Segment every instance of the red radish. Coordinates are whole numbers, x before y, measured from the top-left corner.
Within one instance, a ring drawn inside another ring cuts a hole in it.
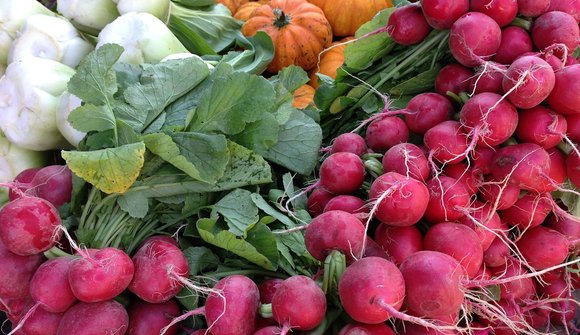
[[[538,284],[537,289],[538,293],[545,297],[552,298],[557,298],[566,297],[570,293],[570,289],[565,279],[561,276],[560,276],[545,284]]]
[[[510,256],[510,248],[508,243],[507,238],[501,231],[500,235],[493,239],[490,245],[484,252],[484,262],[485,266],[490,267],[499,267],[505,264]]]
[[[252,334],[254,335],[278,335],[280,332],[280,328],[277,326],[267,326],[257,330],[257,331]],[[204,334],[199,334],[202,335]]]
[[[113,300],[94,303],[86,303],[80,302],[67,310],[62,318],[57,331],[56,335],[76,335],[80,334],[87,335],[124,335],[128,327],[129,320],[127,312],[121,304]]]
[[[544,222],[544,226],[555,230],[561,233],[567,237],[570,241],[576,240],[580,240],[580,219],[574,216],[570,215],[564,216],[552,215]]]
[[[444,121],[450,120],[454,110],[453,106],[444,94],[449,90],[455,91],[442,86],[442,89],[446,90],[442,94],[431,92],[420,93],[414,96],[408,103],[406,107],[405,122],[410,131],[417,134],[424,134],[427,130]],[[471,71],[465,69],[469,76],[471,76]],[[448,68],[451,72],[454,68]]]
[[[509,102],[505,100],[498,93],[484,92],[473,96],[464,104],[460,112],[460,121],[467,132],[477,140],[477,144],[481,146],[496,146],[506,141],[515,131],[518,124],[518,113],[515,107]]]
[[[538,226],[524,232],[517,241],[516,245],[525,259],[527,263],[537,270],[541,270],[563,263],[568,255],[568,241],[566,236],[555,230],[542,226]]]
[[[485,147],[480,146],[476,146],[472,153],[471,152],[472,159],[471,161],[474,171],[482,175],[486,175],[491,174],[492,170],[491,169],[491,162],[495,153],[495,149],[490,147],[484,146]]]
[[[566,134],[570,140],[576,142],[580,142],[580,113],[577,114],[567,115],[565,117],[567,121],[567,134]]]
[[[523,28],[516,26],[506,26],[502,31],[501,43],[496,53],[492,58],[493,61],[502,64],[510,64],[518,57],[533,50],[533,45],[532,40],[528,32]]]
[[[421,0],[420,2],[423,13],[429,25],[436,29],[442,30],[450,28],[455,21],[469,10],[469,1],[465,0]]]
[[[337,250],[343,253],[346,257],[348,261],[352,261],[362,253],[365,228],[361,221],[355,215],[339,210],[332,210],[321,214],[313,219],[307,226],[304,237],[306,248],[313,257],[323,262],[328,255],[332,250]]]
[[[506,26],[512,22],[515,18],[518,13],[518,3],[513,0],[495,0],[492,2],[485,0],[470,0],[470,10],[483,13],[490,17],[496,21],[500,27]]]
[[[50,165],[42,168],[36,173],[30,184],[30,188],[34,191],[34,195],[40,197],[49,201],[57,208],[70,201],[72,192],[72,171],[65,165]]]
[[[365,173],[364,163],[358,155],[348,152],[337,152],[329,156],[322,162],[319,170],[320,178],[320,185],[331,193],[340,194],[349,194],[358,190],[364,181]]]
[[[571,324],[572,326],[575,319],[577,308],[577,301],[571,297],[566,300],[552,303],[552,307],[555,311],[551,313],[551,321],[558,325],[567,325],[569,328]]]
[[[495,277],[506,280],[499,285],[500,289],[500,298],[512,301],[522,301],[531,298],[535,293],[535,284],[533,279],[526,275],[529,273],[520,262],[512,258],[508,258],[506,264],[498,267],[490,269]]]
[[[11,201],[16,199],[20,197],[21,192],[24,192],[30,188],[30,183],[34,177],[35,174],[42,168],[38,167],[26,169],[22,171],[17,175],[15,177],[13,181],[14,185],[18,190],[19,192],[12,189],[9,190],[9,200]]]
[[[388,172],[375,179],[371,185],[369,192],[369,200],[376,203],[371,210],[381,222],[394,226],[409,226],[418,222],[424,214],[429,201],[429,192],[425,184],[415,179],[404,176],[395,172]]]
[[[406,322],[404,326],[404,332],[398,334],[405,335],[455,335],[459,333],[451,330],[447,331],[443,330],[437,330],[432,328],[428,328],[420,325]]]
[[[463,162],[458,163],[450,165],[446,165],[443,170],[443,174],[457,180],[463,184],[470,195],[476,194],[478,186],[480,183],[479,179],[480,177],[475,170],[471,169],[468,165]]]
[[[564,44],[570,53],[574,51],[578,45],[580,40],[580,29],[577,20],[571,15],[567,13],[559,11],[550,11],[543,14],[534,20],[531,32],[531,35],[536,48],[542,50],[555,44]]]
[[[30,281],[38,267],[46,260],[42,254],[38,254],[23,256],[12,253],[4,244],[0,238],[0,300],[11,299],[21,299],[29,296]]]
[[[260,297],[260,303],[265,304],[271,303],[273,296],[280,285],[283,281],[283,279],[275,278],[271,278],[273,279],[268,279],[263,281],[258,284],[258,288]]]
[[[447,96],[447,92],[451,92],[456,94],[469,91],[474,74],[471,69],[459,64],[451,63],[452,64],[445,65],[439,72],[435,80],[435,90],[439,95]]]
[[[414,144],[410,143],[400,143],[390,148],[383,156],[382,162],[383,166],[383,173],[394,172],[422,181],[427,180],[430,175],[430,171],[429,164],[422,150]]]
[[[73,261],[73,257],[57,257],[59,258],[50,259],[43,263],[35,272],[30,281],[30,294],[33,300],[43,309],[49,312],[56,313],[64,312],[76,303],[77,299],[74,294],[70,286],[68,279],[68,272]]]
[[[420,230],[414,225],[410,226],[396,227],[380,223],[375,232],[374,239],[389,256],[392,262],[399,265],[412,254],[421,250],[423,250],[423,236]]]
[[[318,326],[323,320],[326,313],[326,298],[323,291],[314,280],[302,275],[295,275],[285,280],[278,288],[272,299],[272,311],[274,319],[283,327],[281,333],[283,335],[287,333],[289,329],[304,330],[309,330]]]
[[[426,183],[430,195],[428,205],[424,217],[428,222],[433,224],[445,221],[455,221],[463,216],[470,201],[470,195],[463,184],[455,179],[450,177],[442,175],[431,179]]]
[[[422,13],[421,7],[415,4],[409,4],[398,8],[390,15],[387,23],[389,34],[394,41],[402,45],[411,45],[419,43],[424,40],[432,29],[425,18]]]
[[[366,153],[368,149],[365,141],[363,137],[358,134],[350,132],[352,133],[344,133],[339,135],[334,139],[332,143],[330,153],[342,152],[350,152],[355,154],[361,156]]]
[[[159,335],[162,329],[168,325],[174,317],[177,317],[181,312],[180,308],[177,302],[173,299],[162,303],[158,303],[154,304],[138,300],[131,303],[128,308],[129,324],[126,335]],[[178,333],[179,329],[176,325],[167,329],[164,335],[174,335]]]
[[[329,200],[336,196],[325,189],[320,187],[314,189],[308,197],[307,202],[307,209],[310,215],[314,217],[322,213],[325,207]]]
[[[407,142],[409,138],[409,130],[406,124],[400,117],[392,116],[387,116],[373,121],[368,125],[365,136],[368,147],[375,152],[385,152],[391,147],[399,143]]]
[[[565,12],[571,15],[580,23],[580,3],[575,0],[551,0],[548,12],[549,11],[560,11]]]
[[[502,83],[504,74],[507,70],[507,66],[495,62],[489,61],[478,67],[475,74],[475,78],[471,82],[470,92],[473,94],[477,94],[485,92],[497,93],[498,94],[503,94]]]
[[[389,261],[378,257],[368,257],[360,259],[347,267],[339,282],[339,295],[342,306],[348,315],[355,321],[370,324],[377,324],[382,323],[389,319],[391,315],[384,307],[389,306],[395,310],[399,310],[402,306],[405,295],[405,282],[403,277],[396,265]]]
[[[567,120],[561,115],[544,106],[537,106],[530,109],[521,110],[519,114],[519,121],[516,130],[516,135],[521,142],[526,142],[535,143],[546,149],[553,148],[562,141],[567,129]]]
[[[509,101],[514,105],[519,108],[529,109],[538,105],[550,94],[555,84],[555,75],[551,66],[544,60],[535,56],[524,56],[518,58],[512,62],[507,71],[503,80],[502,85],[503,89],[506,94]]]
[[[580,157],[577,151],[574,150],[567,155],[566,162],[567,174],[570,180],[576,187],[580,187]]]
[[[496,180],[508,180],[508,182],[524,190],[539,192],[549,191],[553,190],[553,186],[551,182],[548,178],[550,170],[550,157],[546,150],[536,144],[530,143],[520,143],[499,148],[496,152],[492,160],[493,175]]]
[[[59,229],[61,222],[57,209],[48,201],[41,198],[30,196],[26,196],[14,200],[4,205],[0,210],[0,238],[4,244],[11,252],[23,256],[37,254],[45,251],[54,246],[59,239],[61,231]]]
[[[424,250],[416,253],[410,256],[401,264],[399,268],[405,280],[406,294],[405,303],[406,307],[415,315],[429,318],[444,315],[450,315],[459,311],[464,301],[464,295],[461,283],[465,280],[466,276],[462,266],[452,257],[441,252]]]
[[[501,43],[501,29],[497,22],[493,19],[485,14],[478,12],[469,12],[457,19],[452,26],[449,34],[449,47],[454,59],[464,66],[473,67],[482,65],[484,61],[489,60],[497,51]]]
[[[26,320],[22,319],[21,328],[14,334],[21,335],[56,335],[60,323],[63,317],[64,313],[57,313],[49,312],[41,308],[36,308],[31,311]],[[16,330],[17,326],[16,324],[12,331]]]
[[[441,252],[449,255],[456,259],[464,269],[468,277],[472,278],[476,276],[480,269],[483,262],[483,249],[478,235],[470,228],[462,224],[447,222],[441,222],[430,227],[425,236],[423,245],[425,250],[429,250]]]
[[[497,210],[501,210],[506,209],[514,205],[518,199],[520,194],[520,189],[515,185],[508,183],[502,183],[497,181],[492,177],[487,177],[479,187],[479,194],[482,200],[488,203],[489,205]]]
[[[135,267],[132,260],[125,252],[120,249],[109,247],[101,249],[89,249],[84,256],[73,261],[68,273],[69,283],[74,294],[80,301],[87,302],[96,302],[112,299],[119,295],[128,287],[132,280],[135,271]]]
[[[132,258],[134,265],[134,276],[128,288],[132,292],[145,301],[152,303],[158,303],[166,301],[175,296],[183,287],[182,279],[188,275],[189,271],[189,266],[184,254],[177,245],[163,239],[149,238],[139,248]]]
[[[557,0],[518,0],[518,11],[522,16],[531,17],[537,17],[548,11],[550,7],[550,2],[554,2]]]
[[[437,161],[446,164],[453,164],[462,161],[465,157],[468,150],[468,142],[467,135],[458,121],[450,120],[438,124],[427,131],[424,136],[424,143],[429,151],[429,155]]]
[[[528,192],[518,199],[514,205],[506,209],[499,212],[502,221],[511,226],[516,226],[521,229],[533,228],[541,224],[552,210],[553,200],[551,197],[550,193],[545,193],[539,194],[531,192]]]
[[[368,324],[353,322],[346,325],[339,331],[338,335],[396,335],[396,333],[384,323],[374,324]]]
[[[4,312],[7,318],[13,323],[18,323],[20,320],[22,315],[26,314],[29,309],[34,305],[34,301],[30,297],[29,295],[24,298],[13,299],[5,298],[0,298],[0,312]]]
[[[330,200],[324,208],[324,212],[335,210],[341,210],[353,214],[366,213],[370,212],[364,200],[358,197],[351,195],[338,195]]]
[[[498,214],[495,212],[490,204],[483,204],[478,202],[473,205],[473,209],[467,214],[459,219],[458,222],[472,229],[477,235],[483,251],[487,250],[497,235],[497,230],[501,228],[501,220]]]
[[[580,114],[580,81],[577,79],[580,78],[580,64],[576,64],[574,65],[567,66],[555,73],[555,85],[547,99],[547,101],[550,106],[555,112],[565,115],[569,115]]]

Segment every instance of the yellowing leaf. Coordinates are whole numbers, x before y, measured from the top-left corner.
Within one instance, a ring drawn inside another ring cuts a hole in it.
[[[108,194],[115,193],[123,193],[128,190],[135,181],[139,175],[144,162],[145,144],[142,142],[124,145],[119,147],[90,151],[63,151],[62,155],[71,171],[81,178],[90,183],[102,191]]]

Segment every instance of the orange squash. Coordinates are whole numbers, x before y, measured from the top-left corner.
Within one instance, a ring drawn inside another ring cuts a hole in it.
[[[271,38],[275,48],[274,58],[266,70],[271,73],[277,73],[283,68],[293,64],[308,70],[314,67],[318,60],[318,54],[332,42],[332,31],[329,23],[321,9],[305,0],[273,0],[268,3],[256,8],[242,27],[241,31],[246,36],[252,36],[258,31],[265,31]]]
[[[379,11],[386,8],[393,7],[391,0],[309,0],[309,2],[321,8],[332,27],[334,35],[338,37],[350,36],[354,35],[357,29],[363,24],[369,21]]]
[[[270,1],[268,0],[262,0],[260,1],[255,1],[246,3],[240,6],[236,12],[235,11],[234,18],[235,18],[242,21],[247,21],[247,20],[255,9],[268,2]]]
[[[226,6],[230,11],[232,14],[233,15],[237,12],[238,8],[244,4],[249,2],[249,0],[216,0],[217,2],[222,4]]]
[[[330,47],[326,49],[320,54],[320,58],[318,64],[309,72],[310,80],[308,84],[315,88],[318,88],[318,78],[316,74],[319,73],[323,74],[332,78],[336,78],[336,74],[337,70],[344,62],[345,57],[344,55],[344,51],[347,45],[343,43],[353,39],[355,37],[349,36],[337,42],[332,43]]]
[[[315,88],[307,84],[304,84],[295,90],[293,97],[293,107],[301,109],[305,108],[309,105],[314,103]]]

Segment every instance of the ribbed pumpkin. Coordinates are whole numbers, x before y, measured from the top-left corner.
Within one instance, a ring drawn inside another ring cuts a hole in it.
[[[319,73],[323,74],[332,78],[336,78],[336,74],[337,70],[344,62],[345,57],[344,54],[347,44],[343,43],[353,39],[355,37],[349,36],[337,42],[332,43],[330,47],[324,50],[320,55],[320,59],[317,65],[309,72],[310,80],[308,84],[315,88],[318,88],[318,78],[316,74]]]
[[[313,103],[315,92],[315,88],[307,84],[304,84],[295,90],[293,97],[293,107],[301,109],[306,107],[310,104],[315,104]]]
[[[393,7],[391,0],[307,0],[311,3],[321,8],[332,27],[334,35],[338,37],[350,36],[354,35],[357,29],[363,24],[370,20],[379,11],[386,8]]]
[[[242,21],[247,21],[247,20],[255,9],[259,7],[264,4],[269,2],[269,0],[263,0],[259,1],[249,2],[242,5],[238,8],[237,12],[235,12],[234,17],[235,18]]]
[[[249,0],[216,0],[217,2],[222,4],[224,5],[231,11],[232,15],[236,13],[240,6],[242,6],[244,4],[249,2]]]
[[[241,31],[246,36],[252,36],[258,31],[265,31],[273,41],[275,49],[274,58],[266,70],[271,73],[277,73],[283,68],[293,64],[301,67],[307,71],[316,65],[318,58],[318,54],[332,42],[332,33],[331,26],[320,8],[303,0],[272,0],[271,2],[255,9],[248,20],[244,24]]]

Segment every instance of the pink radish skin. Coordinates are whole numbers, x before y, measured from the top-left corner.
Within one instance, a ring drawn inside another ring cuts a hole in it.
[[[566,168],[567,174],[570,180],[576,187],[580,187],[580,157],[576,151],[571,151],[568,155],[566,159]]]
[[[400,143],[390,148],[384,155],[382,161],[384,173],[390,172],[394,172],[422,181],[427,180],[430,175],[430,170],[428,161],[423,152],[419,147],[411,143]]]
[[[49,312],[56,313],[64,312],[76,303],[77,299],[72,290],[68,280],[68,272],[73,262],[73,258],[69,257],[57,257],[59,258],[50,259],[43,263],[36,271],[30,281],[30,294],[33,300],[40,305],[41,308]]]
[[[527,109],[537,106],[548,97],[555,85],[555,75],[551,66],[544,60],[535,56],[523,56],[514,60],[508,68],[502,83],[503,90],[507,93],[507,98],[512,104],[518,108]]]
[[[456,259],[464,269],[468,277],[472,278],[476,276],[480,269],[483,262],[483,249],[478,236],[472,229],[462,224],[449,222],[441,222],[430,227],[425,236],[423,245],[425,250],[429,250],[441,252],[449,255]]]
[[[375,152],[384,152],[393,146],[400,143],[407,142],[409,139],[409,130],[406,124],[400,117],[393,116],[390,116],[372,121],[367,128],[365,137],[368,147]]]
[[[478,202],[473,205],[474,209],[468,214],[459,219],[458,222],[472,229],[477,235],[483,251],[487,250],[496,236],[494,232],[501,228],[501,220],[499,216],[492,208],[489,204],[483,204]]]
[[[522,255],[531,266],[537,270],[541,270],[563,263],[568,255],[568,241],[566,236],[555,230],[543,226],[539,226],[525,231],[516,243]]]
[[[355,154],[361,156],[366,153],[368,149],[365,141],[363,137],[358,134],[354,133],[344,133],[339,135],[333,140],[330,153],[343,152],[350,152]]]
[[[508,183],[500,183],[492,177],[487,177],[479,187],[479,194],[481,199],[497,210],[501,210],[506,209],[514,205],[518,199],[520,194],[520,189],[515,185]]]
[[[570,297],[569,299],[563,301],[557,302],[552,303],[552,307],[555,311],[551,315],[551,321],[558,325],[563,325],[565,324],[569,326],[574,322],[576,314],[577,308],[577,302],[574,298]]]
[[[550,9],[550,2],[554,2],[556,1],[544,0],[518,0],[518,9],[519,13],[523,16],[534,18],[539,16],[546,12]]]
[[[528,271],[517,261],[509,257],[505,265],[490,269],[495,277],[507,278],[516,277],[518,278],[506,282],[499,285],[501,293],[500,292],[501,299],[520,301],[533,297],[535,293],[535,284],[533,278],[527,277],[518,277],[522,275],[528,274]]]
[[[580,29],[577,20],[571,15],[567,13],[559,11],[551,11],[543,14],[535,19],[532,27],[531,34],[534,44],[538,49],[542,50],[554,44],[564,44],[568,48],[568,52],[573,52],[579,44],[580,38]]]
[[[503,147],[498,149],[492,160],[493,175],[496,180],[504,180],[509,176],[508,182],[524,190],[538,192],[553,191],[553,186],[548,178],[550,170],[550,157],[546,150],[537,144],[529,143],[521,143]]]
[[[20,197],[22,192],[26,191],[30,188],[30,184],[36,173],[42,168],[30,168],[22,171],[15,177],[13,181],[15,185],[14,185],[18,190],[18,192],[12,189],[9,190],[9,200],[12,201]]]
[[[387,23],[389,34],[395,42],[401,45],[411,45],[419,43],[424,40],[432,29],[425,18],[422,13],[421,7],[415,4],[411,4],[397,8],[390,16]]]
[[[576,142],[580,142],[580,113],[578,114],[566,115],[565,117],[567,121],[567,134],[566,134],[570,140]]]
[[[547,149],[553,148],[560,143],[567,130],[567,120],[561,115],[544,106],[537,106],[530,109],[521,110],[519,114],[519,121],[516,130],[516,135],[521,142],[526,142],[535,143]]]
[[[463,292],[461,283],[467,276],[461,265],[452,257],[441,252],[424,250],[413,254],[402,263],[399,268],[405,280],[406,294],[405,303],[410,312],[415,315],[429,318],[444,315],[450,315],[459,311],[464,300]]]
[[[445,221],[454,221],[462,217],[468,207],[470,200],[470,195],[462,183],[453,178],[442,175],[431,179],[426,184],[430,195],[428,205],[424,217],[428,222],[433,224]]]
[[[314,280],[302,275],[295,275],[285,280],[279,287],[273,297],[272,302],[272,311],[274,319],[283,326],[282,333],[285,329],[306,330],[315,329],[323,320],[326,313],[326,298],[324,293]]]
[[[339,282],[339,295],[342,306],[348,315],[355,321],[368,324],[376,324],[383,323],[392,316],[385,310],[384,305],[388,305],[397,310],[402,306],[405,295],[405,282],[403,276],[395,264],[382,258],[376,257],[366,257],[359,260],[347,267]]]
[[[546,297],[551,298],[559,298],[564,297],[568,295],[569,291],[568,283],[565,281],[563,277],[558,277],[546,284],[538,284],[537,289],[538,293]]]
[[[475,172],[482,175],[487,175],[492,173],[491,166],[492,159],[495,154],[495,149],[486,146],[482,147],[477,145],[471,154],[472,158],[471,162]]]
[[[30,188],[34,193],[37,196],[47,200],[53,204],[57,208],[70,201],[72,192],[72,171],[65,165],[50,165],[42,168],[36,173],[30,184]]]
[[[435,80],[435,91],[442,96],[447,96],[447,92],[458,94],[462,92],[468,92],[471,86],[474,74],[471,69],[459,64],[451,63],[452,64],[445,65],[439,72]]]
[[[470,0],[470,10],[483,13],[490,17],[497,22],[500,27],[506,26],[513,21],[518,13],[518,2],[511,0],[496,0],[490,3],[485,0]]]
[[[473,67],[481,65],[484,61],[489,60],[497,51],[501,43],[501,28],[494,19],[480,12],[469,12],[457,19],[453,24],[450,31],[449,40],[449,45],[451,53],[457,62],[468,67]]]
[[[101,249],[89,249],[86,255],[73,261],[68,273],[68,277],[71,288],[75,296],[80,300],[84,302],[96,302],[112,299],[119,295],[128,287],[132,280],[135,271],[135,267],[132,260],[125,252],[120,249],[110,247]]]
[[[470,92],[473,94],[477,94],[487,92],[495,93],[499,94],[503,94],[502,83],[504,74],[507,70],[507,66],[494,62],[490,61],[484,64],[483,66],[479,66],[476,71],[474,78],[471,82]]]
[[[561,11],[569,14],[573,16],[576,21],[580,22],[580,3],[575,0],[550,0],[549,11]]]
[[[506,141],[515,131],[518,124],[518,113],[515,107],[510,103],[502,98],[502,96],[496,93],[484,92],[473,96],[464,104],[460,112],[460,121],[466,132],[477,138],[477,144],[481,146],[496,146]]]
[[[24,256],[41,253],[49,249],[55,245],[59,238],[61,231],[57,229],[61,225],[61,220],[57,210],[49,201],[36,197],[26,196],[7,203],[0,210],[0,238],[8,249],[13,253]]]
[[[566,216],[560,217],[555,215],[551,215],[544,224],[547,227],[555,230],[561,233],[565,236],[571,241],[576,240],[580,240],[580,219],[573,216]]]
[[[274,295],[280,285],[284,279],[274,278],[265,280],[258,284],[258,288],[260,297],[260,302],[263,304],[267,304],[272,302],[273,295]]]
[[[278,335],[280,332],[280,328],[277,326],[266,326],[268,327],[261,328],[255,332],[254,333],[253,335]]]
[[[427,131],[424,135],[424,143],[429,151],[429,153],[436,161],[447,164],[453,164],[462,161],[465,157],[468,150],[468,142],[467,135],[458,121],[450,120],[438,124]]]
[[[318,215],[322,213],[326,205],[335,195],[329,192],[323,188],[315,188],[308,197],[307,202],[307,210],[312,217],[316,217]]]
[[[30,281],[38,267],[46,260],[42,254],[23,256],[15,254],[8,250],[2,241],[0,239],[0,300],[11,299],[20,299],[28,297],[29,293]]]
[[[515,26],[509,26],[502,29],[501,43],[496,53],[492,58],[492,60],[498,63],[507,65],[512,63],[515,59],[524,54],[533,50],[533,42],[528,32],[523,28]]]
[[[555,77],[555,85],[547,99],[547,101],[551,108],[556,112],[566,116],[569,115],[580,114],[580,79],[580,64],[574,64],[563,68],[562,70],[556,72]]]
[[[145,241],[140,247],[134,255],[132,259],[134,264],[134,275],[128,289],[142,299],[151,303],[159,303],[164,302],[172,298],[182,289],[183,285],[178,278],[187,276],[189,272],[189,266],[185,256],[178,246],[171,242],[164,239],[152,237]]]
[[[214,287],[214,289],[222,293],[222,297],[214,292],[209,294],[204,305],[205,311],[205,318],[212,334],[219,335],[250,335],[254,333],[257,318],[257,314],[260,303],[259,291],[257,286],[252,280],[245,276],[241,275],[231,275],[218,281]]]
[[[371,185],[369,193],[369,200],[374,203],[378,202],[375,214],[380,221],[386,224],[394,226],[409,226],[418,222],[425,213],[429,200],[429,192],[425,184],[415,179],[404,176],[395,172],[388,172],[375,179]]]
[[[369,209],[364,200],[358,197],[351,195],[338,195],[330,200],[324,208],[324,212],[335,210],[339,210],[354,214],[368,213]]]
[[[338,194],[349,194],[358,190],[364,181],[365,173],[364,163],[358,155],[348,152],[338,152],[327,157],[321,164],[319,172],[321,186],[331,193]]]
[[[406,335],[455,335],[459,333],[450,330],[446,331],[438,330],[431,328],[423,327],[423,326],[411,323],[406,323],[404,327],[404,332],[403,332],[399,334]]]
[[[513,206],[499,212],[502,221],[511,226],[516,226],[521,230],[536,227],[543,223],[548,215],[552,210],[553,201],[551,197],[550,193],[537,194],[532,192],[529,192],[520,197]]]
[[[174,317],[177,317],[181,312],[180,308],[175,300],[170,300],[166,302],[154,304],[149,303],[139,300],[137,300],[128,307],[129,325],[126,335],[159,335],[162,329],[168,325]],[[179,327],[176,325],[166,330],[165,335],[173,335],[177,334]]]
[[[469,1],[465,0],[421,0],[420,3],[423,14],[430,26],[436,29],[443,30],[451,28],[452,25],[459,17],[468,12],[469,8]]]
[[[484,262],[485,266],[490,267],[499,267],[505,264],[510,256],[510,250],[505,236],[500,233],[500,236],[504,236],[502,238],[498,237],[492,240],[490,245],[484,252]]]
[[[346,325],[339,331],[338,335],[396,335],[396,333],[384,323],[374,324],[368,324],[353,322]]]
[[[41,308],[36,308],[30,315],[26,320],[26,321],[22,323],[22,327],[14,334],[19,335],[53,335],[57,334],[57,330],[61,321],[63,317],[64,313],[57,313],[49,312]]]
[[[397,227],[391,226],[384,224],[380,224],[375,231],[374,239],[389,256],[392,262],[394,262],[397,266],[414,253],[423,250],[423,236],[419,229],[415,225],[411,226]]]
[[[348,261],[352,261],[361,254],[363,246],[363,241],[365,233],[365,228],[361,221],[354,215],[340,210],[334,210],[322,213],[311,221],[306,229],[304,237],[306,248],[313,257],[323,262],[328,255],[332,250],[337,250],[343,253],[346,257]]]
[[[423,134],[432,127],[444,121],[450,120],[454,110],[453,106],[447,97],[438,93],[430,92],[416,94],[408,103],[406,107],[408,114],[405,114],[405,122],[410,131],[416,134]],[[472,74],[469,70],[465,69],[470,75]]]
[[[94,303],[78,303],[66,311],[60,322],[56,335],[76,335],[80,334],[87,335],[124,335],[129,326],[128,314],[124,307],[119,303],[113,300]]]
[[[457,180],[463,184],[470,195],[476,194],[478,187],[480,183],[479,179],[480,177],[477,172],[467,166],[467,164],[461,162],[459,163],[445,166],[443,170],[443,174]]]

